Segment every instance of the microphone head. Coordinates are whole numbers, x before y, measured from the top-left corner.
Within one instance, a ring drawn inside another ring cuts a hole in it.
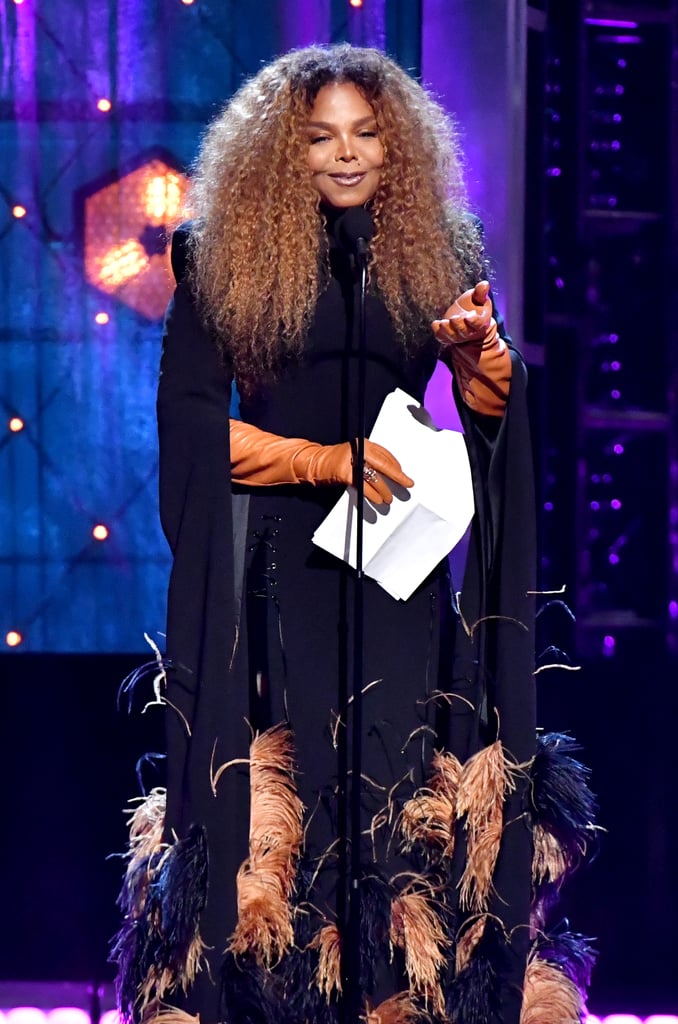
[[[362,206],[348,208],[341,216],[339,220],[339,238],[346,248],[351,252],[355,253],[359,248],[358,244],[359,240],[363,240],[363,248],[367,245],[375,234],[375,225],[371,214]]]

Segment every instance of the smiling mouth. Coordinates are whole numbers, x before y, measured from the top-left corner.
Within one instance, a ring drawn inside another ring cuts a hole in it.
[[[358,184],[364,179],[366,172],[359,172],[361,173],[347,174],[331,174],[330,176],[332,180],[341,185],[350,187]]]

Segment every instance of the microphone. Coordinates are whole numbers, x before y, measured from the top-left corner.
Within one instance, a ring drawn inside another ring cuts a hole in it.
[[[375,226],[372,216],[364,207],[349,207],[339,218],[339,238],[346,249],[355,255],[360,266],[366,264],[370,241],[375,233]]]

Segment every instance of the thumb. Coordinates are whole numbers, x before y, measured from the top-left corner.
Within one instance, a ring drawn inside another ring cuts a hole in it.
[[[490,284],[486,279],[478,283],[475,287],[472,294],[471,299],[474,305],[483,306],[487,300],[490,288]]]

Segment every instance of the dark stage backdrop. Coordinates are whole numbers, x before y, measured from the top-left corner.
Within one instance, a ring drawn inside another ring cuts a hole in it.
[[[524,4],[499,0],[371,0],[355,11],[346,0],[91,0],[0,0],[0,647],[0,764],[3,834],[0,844],[0,978],[93,981],[112,977],[106,950],[117,920],[114,904],[122,864],[106,857],[124,846],[123,805],[138,790],[133,767],[140,756],[163,747],[158,709],[130,718],[115,709],[119,682],[148,655],[143,631],[157,639],[163,628],[168,555],[157,521],[154,405],[162,310],[169,292],[163,231],[180,213],[185,178],[205,123],[244,78],[277,53],[299,44],[345,40],[383,47],[433,85],[463,122],[471,187],[495,261],[499,297],[515,337],[522,338],[515,282],[520,280],[522,212],[518,103]],[[620,650],[618,659],[587,662],[580,673],[544,673],[539,679],[542,726],[568,729],[582,740],[609,835],[602,838],[600,857],[566,893],[564,907],[574,927],[598,937],[602,955],[593,985],[592,1010],[675,1011],[676,832],[672,756],[676,715],[675,667],[649,650]]]
[[[484,221],[496,269],[495,289],[516,335],[520,336],[520,304],[512,299],[519,262],[521,217],[512,231],[509,212],[519,209],[505,155],[515,137],[516,103],[505,98],[523,59],[512,38],[521,33],[523,5],[491,0],[479,12],[475,3],[447,4],[444,0],[370,0],[357,9],[343,0],[183,0],[9,0],[0,6],[0,644],[20,652],[141,651],[144,631],[154,636],[163,629],[168,553],[157,522],[154,405],[162,314],[171,290],[166,251],[166,228],[181,217],[186,178],[205,124],[244,79],[277,54],[295,46],[344,40],[381,47],[435,88],[465,127],[471,195]],[[453,71],[447,44],[452,33],[465,60]],[[502,167],[501,188],[492,169]]]

